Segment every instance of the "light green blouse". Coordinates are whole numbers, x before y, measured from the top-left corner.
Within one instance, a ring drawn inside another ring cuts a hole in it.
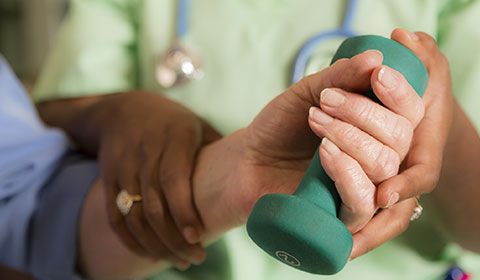
[[[155,63],[171,44],[175,27],[175,0],[72,0],[70,12],[58,36],[56,44],[34,92],[34,97],[37,102],[55,98],[69,98],[118,92],[140,88],[158,92],[187,106],[210,122],[223,133],[228,133],[247,125],[266,104],[289,85],[292,61],[304,42],[316,33],[337,27],[341,23],[346,1],[317,0],[212,0],[192,1],[189,32],[185,42],[202,55],[205,67],[205,77],[188,85],[166,90],[157,85],[154,75]],[[155,279],[247,279],[251,280],[288,279],[440,279],[453,260],[475,275],[480,275],[480,257],[463,251],[455,245],[446,243],[430,224],[427,208],[423,218],[413,224],[407,233],[349,264],[341,273],[330,277],[315,276],[297,271],[268,257],[249,240],[243,228],[233,230],[224,237],[225,244],[219,243],[211,248],[210,256],[205,264],[185,272],[169,270],[158,275]],[[437,37],[440,46],[450,60],[454,83],[455,95],[476,126],[480,127],[480,56],[477,52],[480,41],[480,1],[418,0],[361,0],[355,15],[354,28],[360,34],[376,34],[387,36],[396,27],[425,31]],[[326,66],[340,41],[333,40],[318,46],[305,72],[311,73]]]

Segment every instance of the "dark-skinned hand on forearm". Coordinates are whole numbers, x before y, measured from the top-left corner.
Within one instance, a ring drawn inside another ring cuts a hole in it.
[[[38,108],[41,116],[47,124],[63,128],[82,151],[99,159],[101,175],[106,193],[108,213],[111,225],[128,248],[141,255],[149,256],[155,259],[167,259],[180,268],[186,268],[191,263],[200,264],[206,256],[199,242],[202,238],[203,225],[193,203],[191,186],[190,182],[193,164],[198,150],[204,145],[220,137],[218,133],[204,121],[186,108],[160,95],[139,91],[109,95],[50,101],[39,104]],[[134,203],[128,215],[124,216],[118,210],[115,201],[116,197],[121,190],[126,190],[130,194],[142,194],[142,203]]]

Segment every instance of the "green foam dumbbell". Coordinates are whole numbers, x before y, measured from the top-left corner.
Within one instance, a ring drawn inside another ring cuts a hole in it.
[[[345,266],[352,249],[352,236],[346,227],[337,217],[341,200],[333,182],[322,168],[317,150],[296,192],[292,195],[280,194],[269,194],[262,197],[256,203],[247,223],[247,230],[249,235],[255,243],[270,255],[291,266],[310,273],[328,275],[337,273]],[[366,35],[346,39],[341,45],[332,59],[332,63],[341,58],[350,58],[367,50],[374,49],[381,51],[384,57],[383,64],[395,69],[401,73],[421,97],[428,83],[428,75],[424,65],[415,54],[397,42],[380,36]],[[365,94],[378,102],[372,90]]]

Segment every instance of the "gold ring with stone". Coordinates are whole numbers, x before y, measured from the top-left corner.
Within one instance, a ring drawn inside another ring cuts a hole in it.
[[[132,207],[134,202],[138,202],[142,201],[142,196],[140,195],[133,195],[129,194],[127,190],[121,190],[118,194],[116,198],[116,203],[118,208],[122,215],[126,216],[130,211]]]

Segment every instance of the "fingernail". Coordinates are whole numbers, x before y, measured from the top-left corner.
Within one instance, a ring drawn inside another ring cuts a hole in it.
[[[394,88],[397,84],[397,79],[390,69],[387,69],[389,68],[383,66],[378,73],[378,79],[381,84],[386,88],[390,88],[388,89]]]
[[[332,89],[325,89],[321,92],[320,99],[321,103],[328,106],[333,107],[338,107],[345,103],[346,99],[344,95],[337,91]]]
[[[185,261],[181,261],[179,262],[174,265],[178,270],[183,271],[187,270],[190,266],[190,263],[189,263]]]
[[[199,235],[197,230],[191,226],[188,226],[184,228],[183,233],[184,236],[187,241],[191,244],[195,244],[199,242]]]
[[[414,41],[418,41],[419,39],[418,35],[413,32],[408,31],[406,30],[407,33],[410,39]]]
[[[341,151],[340,150],[335,144],[328,139],[329,138],[324,137],[322,140],[321,145],[324,150],[329,154],[333,156],[339,155]]]
[[[313,121],[321,125],[327,125],[333,121],[333,118],[328,115],[319,109],[319,108],[313,106],[309,109],[309,113],[310,119],[311,117]]]
[[[205,260],[206,256],[205,252],[203,250],[199,252],[198,252],[195,254],[193,264],[198,265],[202,264]]]
[[[389,208],[395,204],[399,201],[399,194],[396,192],[392,192],[394,193],[391,193],[386,207],[384,208]]]
[[[379,54],[383,59],[383,54],[380,50],[374,49],[370,49],[366,51],[363,53],[372,52]]]

